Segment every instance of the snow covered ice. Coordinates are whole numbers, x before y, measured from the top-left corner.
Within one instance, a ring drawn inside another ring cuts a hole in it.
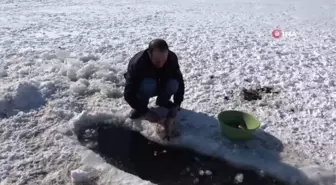
[[[124,172],[106,163],[97,155],[78,142],[74,134],[91,123],[101,120],[122,124],[140,132],[147,137],[156,140],[155,128],[147,122],[133,123],[122,116],[130,110],[121,96],[124,83],[123,75],[128,61],[134,53],[146,47],[151,38],[161,37],[167,40],[171,47],[178,55],[186,83],[185,100],[182,105],[186,110],[179,115],[179,127],[184,134],[180,139],[169,144],[182,146],[227,160],[238,166],[254,168],[291,182],[310,180],[312,184],[331,185],[336,183],[335,159],[336,155],[336,113],[336,37],[335,2],[331,0],[311,1],[280,1],[212,0],[206,1],[194,0],[176,1],[153,0],[140,2],[128,0],[120,1],[96,0],[79,1],[75,0],[17,1],[4,0],[0,6],[0,184],[71,184],[72,179],[71,172],[84,172],[91,176],[99,176],[97,184],[152,184],[133,175]],[[244,144],[235,144],[219,137],[217,121],[205,115],[215,116],[220,111],[230,109],[247,111],[261,120],[262,130],[257,134],[258,138]],[[270,86],[281,90],[278,94],[263,94],[261,100],[247,101],[241,98],[241,88],[252,88],[261,86]],[[279,39],[273,39],[271,32],[276,26],[290,33]]]

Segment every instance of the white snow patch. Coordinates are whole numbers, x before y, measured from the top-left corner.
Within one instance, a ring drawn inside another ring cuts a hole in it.
[[[232,109],[250,112],[261,121],[262,130],[257,133],[259,139],[247,142],[245,146],[233,143],[221,138],[218,133],[218,123],[197,113],[183,118],[186,114],[182,113],[180,126],[184,134],[181,140],[171,143],[223,158],[237,165],[250,166],[293,182],[306,176],[316,184],[325,185],[335,184],[336,151],[335,146],[336,93],[335,59],[335,2],[326,0],[318,1],[278,1],[274,0],[251,2],[245,0],[227,1],[212,0],[206,1],[148,1],[138,4],[128,0],[124,2],[103,0],[75,1],[4,1],[0,6],[0,36],[0,142],[0,181],[4,184],[67,184],[72,178],[67,172],[78,168],[80,160],[90,151],[80,145],[67,129],[60,131],[59,127],[64,126],[73,115],[87,109],[98,110],[109,114],[100,113],[95,119],[111,119],[113,110],[128,113],[128,107],[120,96],[125,81],[122,75],[126,68],[128,59],[139,50],[145,48],[150,40],[157,37],[164,38],[179,57],[186,84],[185,100],[182,107],[215,116],[219,111]],[[149,184],[136,177],[122,172],[101,161],[96,163],[96,168],[104,168],[101,184]],[[266,85],[280,87],[280,93],[263,95],[262,100],[249,102],[242,100],[240,94],[241,88]],[[126,120],[125,125],[154,140],[158,139],[154,128],[146,122],[134,123]],[[273,39],[270,32],[277,26],[287,33],[296,33],[280,39]],[[63,49],[54,50],[60,45]]]

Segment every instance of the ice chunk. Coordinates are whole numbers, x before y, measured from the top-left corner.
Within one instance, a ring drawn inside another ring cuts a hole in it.
[[[3,115],[7,115],[6,114],[8,110],[9,108],[10,110],[10,103],[11,97],[9,95],[2,92],[0,92],[0,118],[2,114]]]
[[[240,183],[244,182],[243,181],[244,176],[243,175],[242,173],[238,173],[235,177],[235,182]]]
[[[74,94],[75,93],[77,95],[85,95],[88,90],[88,86],[79,81],[76,82],[72,84],[71,84],[70,88]]]
[[[93,55],[89,55],[87,56],[83,56],[79,58],[80,60],[86,63],[87,62],[91,61],[92,60],[97,61],[95,60],[99,60],[99,57],[97,57]]]
[[[28,75],[31,69],[30,67],[25,66],[21,68],[16,72],[20,73],[18,74],[22,76]]]
[[[205,173],[205,174],[209,176],[213,174],[212,173],[210,170],[206,170]]]
[[[46,82],[42,82],[40,85],[41,92],[43,96],[44,98],[45,96],[45,98],[50,96],[51,95],[56,91],[56,87],[54,83],[55,82],[49,81],[44,81]]]
[[[88,79],[93,73],[95,73],[96,70],[94,65],[92,64],[86,64],[85,66],[78,71],[77,72],[77,78],[84,78]]]
[[[47,52],[45,52],[41,54],[40,57],[41,58],[45,60],[51,60],[56,58],[57,56],[55,54],[51,54]]]
[[[90,84],[90,82],[86,79],[80,78],[82,79],[77,80],[80,82],[86,85],[87,86],[91,85]]]
[[[0,65],[0,79],[2,77],[6,77],[7,75],[7,74],[6,70],[2,67]]]
[[[81,68],[82,64],[82,62],[76,59],[70,58],[68,58],[65,60],[66,64],[65,68],[61,71],[61,74],[66,75],[70,80],[75,81],[78,79],[77,76],[77,71]]]
[[[63,61],[70,56],[70,52],[67,51],[62,49],[58,49],[57,48],[56,53],[57,58]]]
[[[77,72],[81,67],[82,67],[83,63],[77,59],[73,58],[68,58],[65,60],[66,66],[67,69],[71,68],[75,71]]]
[[[77,75],[75,70],[71,68],[69,68],[66,73],[66,76],[72,81],[76,81],[77,79]]]
[[[71,174],[72,183],[79,183],[88,182],[89,180],[88,173],[84,171],[77,169],[76,170],[72,170],[71,173]]]
[[[119,98],[123,96],[123,94],[120,90],[115,87],[111,86],[103,86],[101,89],[101,93],[107,97],[112,98]]]
[[[106,81],[110,81],[116,83],[120,82],[119,81],[118,76],[114,73],[116,72],[112,72],[107,70],[100,70],[96,72],[95,75],[96,78],[102,79]]]

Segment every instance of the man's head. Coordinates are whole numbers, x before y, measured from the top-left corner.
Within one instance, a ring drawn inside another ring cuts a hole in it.
[[[148,51],[150,52],[151,60],[154,66],[158,68],[162,68],[162,67],[165,63],[167,61],[168,55],[168,49],[169,51],[168,45],[165,40],[161,39],[153,39],[149,44]]]

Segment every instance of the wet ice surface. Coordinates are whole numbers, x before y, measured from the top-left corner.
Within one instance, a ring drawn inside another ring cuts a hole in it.
[[[237,165],[246,165],[294,182],[301,169],[305,169],[305,175],[319,184],[335,184],[335,129],[336,114],[335,37],[335,3],[331,1],[268,1],[248,2],[243,0],[235,1],[150,1],[145,2],[92,0],[84,1],[37,1],[24,0],[18,1],[4,0],[0,5],[0,150],[0,178],[2,184],[70,184],[72,179],[71,171],[80,168],[99,184],[148,184],[148,182],[130,174],[121,171],[106,163],[79,143],[70,127],[73,118],[83,111],[96,115],[94,120],[88,121],[85,116],[79,116],[78,126],[105,120],[120,112],[127,113],[129,109],[122,97],[124,81],[123,76],[128,60],[135,52],[146,47],[149,40],[155,37],[165,38],[179,57],[187,88],[183,106],[187,111],[181,114],[179,126],[184,132],[179,142],[170,143],[214,155]],[[214,116],[220,111],[229,109],[248,111],[261,121],[262,126],[257,138],[246,144],[234,144],[218,136],[218,123],[202,114]],[[279,89],[279,93],[261,93],[250,101],[244,97],[243,89],[259,89],[267,86]],[[277,25],[284,31],[297,33],[277,40],[271,37],[271,32]],[[155,139],[151,127],[141,123],[133,128],[149,138]]]
[[[121,127],[117,127],[111,124],[97,123],[97,127],[86,130],[85,134],[79,137],[80,141],[86,146],[100,155],[109,163],[118,168],[127,172],[138,176],[145,180],[148,180],[156,184],[162,185],[187,184],[202,184],[206,185],[211,184],[226,185],[236,183],[242,184],[279,185],[285,183],[273,178],[264,176],[256,171],[252,171],[236,168],[218,159],[207,156],[201,155],[190,150],[176,147],[163,146],[147,139],[138,132]]]

